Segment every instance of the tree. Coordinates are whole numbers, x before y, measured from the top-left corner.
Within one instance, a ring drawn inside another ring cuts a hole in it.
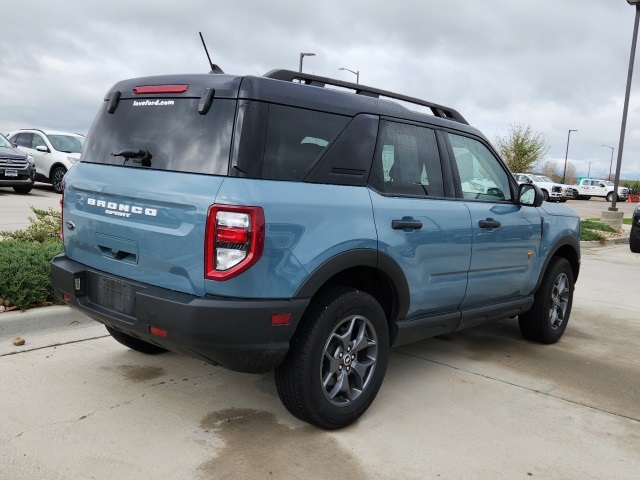
[[[513,173],[522,172],[530,172],[538,167],[540,163],[546,156],[550,148],[547,142],[546,136],[542,133],[534,132],[530,126],[525,126],[522,124],[510,124],[507,135],[503,137],[496,136],[496,143],[499,151],[508,166]]]
[[[540,170],[540,173],[552,179],[553,181],[558,182],[562,179],[562,175],[558,173],[558,167],[556,163],[552,161],[545,162]]]

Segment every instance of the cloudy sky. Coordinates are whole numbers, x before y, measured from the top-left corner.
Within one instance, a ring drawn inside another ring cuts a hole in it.
[[[550,147],[548,159],[563,167],[569,129],[579,130],[571,134],[569,157],[579,173],[586,173],[591,161],[591,175],[608,176],[612,151],[603,144],[616,148],[612,163],[615,171],[635,10],[624,0],[397,0],[393,2],[377,0],[321,0],[314,2],[286,0],[183,0],[170,2],[166,0],[61,0],[38,1],[4,2],[0,52],[0,132],[6,133],[17,128],[37,127],[86,133],[106,91],[119,79],[159,74],[209,72],[208,64],[197,32],[202,31],[214,62],[229,74],[262,74],[274,68],[298,69],[299,52],[314,52],[317,56],[304,58],[304,71],[354,82],[355,74],[339,70],[340,66],[359,72],[361,83],[414,96],[454,107],[491,140],[507,134],[509,124],[530,125],[534,131],[545,134]],[[640,61],[633,82],[621,177],[640,176]]]

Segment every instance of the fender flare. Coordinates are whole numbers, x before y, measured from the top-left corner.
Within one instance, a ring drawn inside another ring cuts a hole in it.
[[[394,321],[406,317],[410,304],[409,286],[405,275],[402,269],[394,259],[386,253],[371,249],[356,249],[340,253],[327,260],[308,276],[295,294],[293,298],[311,298],[334,276],[349,269],[359,267],[369,267],[379,271],[386,277],[394,290],[398,304],[395,317],[389,320]]]
[[[546,271],[551,260],[561,248],[568,246],[573,249],[576,255],[577,261],[576,265],[572,265],[574,273],[574,282],[577,281],[580,268],[580,242],[573,236],[568,235],[558,240],[550,250],[548,255],[547,255],[539,274],[538,280],[535,287],[534,292],[537,292]]]

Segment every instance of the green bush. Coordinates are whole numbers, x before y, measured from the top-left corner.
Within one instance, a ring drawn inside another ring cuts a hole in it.
[[[50,263],[53,257],[62,251],[62,245],[60,241],[32,242],[27,242],[16,240],[5,240],[0,243],[0,297],[6,300],[22,309],[45,302],[55,300],[50,278]]]
[[[14,231],[1,231],[0,236],[6,239],[10,239],[19,240],[27,242],[37,242],[42,243],[48,241],[59,239],[59,235],[61,230],[62,215],[60,211],[49,208],[46,210],[38,209],[32,206],[31,209],[37,218],[29,217],[30,226],[24,230]]]
[[[52,209],[44,210],[31,207],[36,218],[29,217],[30,226],[23,230],[15,231],[1,231],[0,235],[4,240],[0,242],[0,298],[22,309],[45,302],[56,301],[51,284],[50,275],[50,263],[53,257],[62,251],[62,244],[59,238],[59,234],[61,227],[61,213]]]

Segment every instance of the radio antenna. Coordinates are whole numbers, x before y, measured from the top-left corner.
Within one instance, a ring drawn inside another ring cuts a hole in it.
[[[203,36],[201,32],[199,32],[199,35],[201,39],[209,64],[212,70],[208,73],[215,74],[224,74],[224,73],[220,67],[212,62],[206,45]]]

